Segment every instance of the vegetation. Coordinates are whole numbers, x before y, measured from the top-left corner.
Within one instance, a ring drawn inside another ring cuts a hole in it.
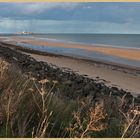
[[[139,107],[135,106],[133,102],[128,109],[124,109],[126,105],[124,98],[109,96],[102,95],[102,98],[96,98],[94,101],[91,96],[85,97],[78,99],[73,100],[67,99],[64,95],[60,93],[58,95],[59,88],[62,88],[57,81],[49,81],[48,79],[44,79],[40,81],[38,81],[33,77],[23,74],[17,66],[12,65],[1,59],[0,60],[0,137],[59,137],[76,137],[80,138],[89,137],[140,137],[139,131],[140,129],[140,116]],[[67,96],[67,88],[65,92]]]

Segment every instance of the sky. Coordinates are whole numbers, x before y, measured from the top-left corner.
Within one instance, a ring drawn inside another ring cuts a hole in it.
[[[49,3],[0,3],[0,33],[13,33],[17,32],[28,31],[36,33],[115,33],[126,34],[140,34],[140,3],[113,3],[115,2],[109,3],[99,3],[95,2],[87,3],[70,3],[66,2],[56,3]]]

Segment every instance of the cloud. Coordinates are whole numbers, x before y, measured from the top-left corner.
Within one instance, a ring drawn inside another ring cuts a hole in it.
[[[122,31],[127,32],[127,30],[133,32],[140,32],[139,23],[140,25],[140,3],[91,3],[69,3],[65,2],[61,3],[0,3],[0,32],[4,27],[6,31],[15,31],[27,29],[25,30],[31,30],[39,32],[94,32],[100,32],[102,29],[102,32],[124,32]]]
[[[18,6],[22,6],[22,13],[26,13],[30,14],[35,13],[40,13],[47,12],[49,10],[57,8],[68,10],[70,10],[74,8],[79,4],[77,3],[33,3],[29,4],[24,4],[26,5],[22,4]]]
[[[36,33],[140,33],[140,28],[139,24],[133,24],[129,23],[121,24],[104,22],[100,22],[84,21],[86,22],[80,21],[75,21],[77,20],[69,21],[65,21],[47,20],[13,20],[7,19],[3,21],[3,23],[0,22],[0,31],[6,33],[12,32],[10,33],[12,33],[24,31],[30,31]]]
[[[40,14],[44,14],[48,11],[54,9],[58,9],[71,10],[77,6],[79,4],[77,3],[51,3],[45,2],[47,3],[0,3],[0,12],[1,10],[0,16],[4,17],[15,18],[30,18],[30,16],[35,17],[39,15],[40,17]]]

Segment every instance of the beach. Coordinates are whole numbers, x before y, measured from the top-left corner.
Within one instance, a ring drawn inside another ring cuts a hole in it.
[[[47,52],[45,55],[41,55],[37,53],[29,52],[25,52],[24,49],[20,49],[20,52],[24,53],[30,56],[38,61],[42,61],[46,62],[50,64],[50,63],[57,66],[61,68],[69,68],[73,70],[75,72],[81,75],[84,75],[92,79],[96,79],[97,81],[105,83],[107,86],[112,87],[118,87],[119,89],[123,89],[127,91],[132,93],[134,95],[139,95],[140,91],[139,85],[140,81],[140,72],[139,68],[134,67],[120,64],[118,62],[117,64],[109,62],[104,61],[92,60],[91,61],[84,59],[72,57],[68,57],[64,55],[47,55]],[[92,47],[89,45],[84,46],[86,45],[68,43],[56,42],[36,39],[32,38],[15,36],[10,38],[7,43],[15,44],[15,45],[19,43],[30,44],[38,46],[41,46],[45,47],[50,46],[70,48],[76,48],[83,49],[86,51],[95,51],[103,53],[107,55],[110,55],[127,58],[131,60],[135,60],[139,61],[140,59],[140,52],[139,50],[131,49],[103,47],[98,47],[96,46]]]
[[[23,37],[17,36],[13,36],[15,37],[10,37],[11,42],[18,42],[27,44],[31,44],[33,45],[47,47],[47,46],[56,47],[73,48],[82,49],[88,52],[94,51],[109,55],[114,56],[125,58],[132,60],[136,60],[140,61],[140,49],[124,48],[114,48],[106,46],[98,46],[94,45],[94,46],[84,44],[83,46],[83,44],[69,43],[57,42],[53,41],[41,40],[34,38]]]
[[[91,62],[87,62],[83,60],[74,59],[62,57],[41,56],[36,54],[26,53],[27,54],[34,58],[38,61],[42,61],[47,62],[53,64],[62,68],[62,67],[71,68],[71,69],[79,74],[83,75],[87,75],[89,78],[96,79],[101,82],[103,82],[108,86],[115,86],[121,89],[121,88],[132,93],[134,95],[139,95],[140,91],[139,82],[140,84],[140,74],[135,73],[137,72],[129,71],[125,71],[114,69],[101,64],[95,64]]]

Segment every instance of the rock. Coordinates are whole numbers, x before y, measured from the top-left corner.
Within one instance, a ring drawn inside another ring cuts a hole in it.
[[[87,96],[88,94],[89,96],[90,88],[84,87],[83,90],[83,94]]]
[[[110,89],[105,86],[102,86],[102,87],[101,91],[103,95],[109,95],[110,93]]]
[[[138,95],[138,96],[134,98],[134,101],[140,105],[140,95]]]
[[[96,95],[95,91],[91,90],[90,92],[89,90],[89,94],[92,98],[93,100],[96,96]]]
[[[91,88],[91,86],[87,83],[84,88],[84,90],[89,92]]]
[[[119,92],[119,96],[122,97],[124,96],[126,92],[122,89],[120,89]]]
[[[118,91],[118,88],[116,87],[111,87],[112,90]]]
[[[19,60],[15,57],[12,58],[16,61],[17,61]]]
[[[66,81],[63,83],[67,85],[72,85],[72,81],[70,80]]]
[[[119,95],[118,91],[113,91],[112,90],[111,95],[115,96],[118,96]]]
[[[126,94],[126,98],[130,99],[134,98],[133,97],[130,92],[127,92]]]
[[[76,79],[77,83],[81,83],[83,81],[83,77],[79,75],[77,75]]]
[[[36,70],[35,69],[35,66],[32,64],[31,64],[27,67],[32,71]]]
[[[140,99],[140,95],[138,95],[137,98]]]

